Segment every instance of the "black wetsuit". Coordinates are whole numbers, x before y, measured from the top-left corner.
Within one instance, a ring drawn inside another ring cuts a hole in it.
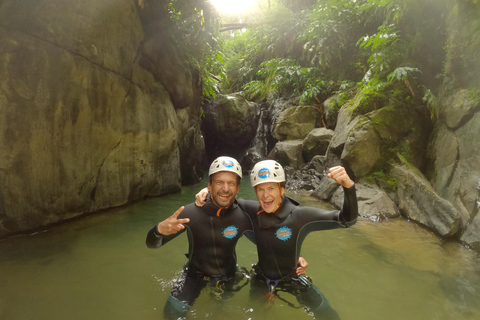
[[[159,234],[156,226],[148,232],[146,243],[148,248],[159,248],[186,230],[189,242],[188,263],[184,269],[182,276],[172,290],[165,307],[167,317],[176,319],[185,315],[189,308],[199,295],[201,291],[208,283],[222,281],[231,284],[237,273],[237,265],[235,247],[238,240],[244,233],[250,233],[253,239],[252,225],[251,220],[235,201],[230,207],[220,209],[209,200],[203,207],[197,207],[193,203],[186,206],[177,219],[189,218],[191,222],[184,224],[186,228],[175,234],[166,236]]]
[[[265,213],[261,208],[258,201],[238,200],[239,204],[251,217],[255,227],[255,235],[259,261],[256,267],[256,279],[263,283],[263,287],[267,290],[272,287],[293,293],[301,303],[306,305],[313,311],[325,308],[325,299],[318,289],[311,285],[303,286],[296,275],[297,262],[301,252],[301,246],[309,232],[349,227],[355,223],[358,215],[358,209],[355,186],[350,188],[344,188],[344,202],[342,210],[327,210],[309,207],[302,207],[295,201],[285,196],[282,197],[282,203],[275,213]]]

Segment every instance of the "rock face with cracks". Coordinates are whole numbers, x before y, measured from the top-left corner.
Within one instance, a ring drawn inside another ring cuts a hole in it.
[[[203,144],[199,128],[201,91],[195,83],[192,71],[177,62],[169,62],[169,68],[176,70],[183,82],[177,85],[191,88],[190,95],[181,100],[172,98],[177,93],[156,74],[156,70],[161,69],[161,60],[147,67],[144,61],[146,56],[152,56],[152,50],[144,45],[151,39],[140,18],[141,12],[135,1],[121,0],[92,1],[88,0],[71,2],[50,0],[28,1],[24,0],[14,1],[7,0],[0,2],[0,237],[37,228],[87,213],[122,205],[138,199],[163,194],[180,189],[181,180],[195,181],[191,159],[182,161],[184,150],[199,154],[194,159],[201,159]],[[186,161],[190,170],[180,171]]]

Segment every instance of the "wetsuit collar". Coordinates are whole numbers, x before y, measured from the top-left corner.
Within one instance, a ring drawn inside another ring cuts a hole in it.
[[[299,203],[292,199],[282,194],[282,201],[278,209],[273,213],[267,213],[261,210],[257,216],[259,225],[262,228],[268,228],[281,222],[287,218],[290,213],[295,207],[299,206]]]
[[[228,207],[220,207],[214,204],[211,199],[210,194],[208,194],[206,201],[206,202],[202,208],[206,214],[214,216],[223,216],[223,215],[228,213],[235,209],[238,205],[237,200],[236,200]]]

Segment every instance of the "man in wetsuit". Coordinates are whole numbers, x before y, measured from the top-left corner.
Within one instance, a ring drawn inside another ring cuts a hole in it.
[[[251,183],[254,188],[259,201],[255,201],[238,199],[238,203],[247,213],[251,218],[254,226],[259,261],[255,268],[255,276],[252,282],[252,295],[265,294],[270,298],[275,297],[279,291],[285,291],[295,295],[298,301],[321,319],[338,319],[338,314],[330,306],[323,294],[311,283],[310,279],[304,276],[298,276],[295,272],[296,262],[300,255],[302,243],[310,231],[316,231],[348,227],[354,224],[358,215],[358,211],[355,186],[343,167],[332,167],[328,176],[344,187],[344,201],[342,210],[329,210],[307,207],[302,207],[295,201],[285,196],[285,175],[282,166],[273,160],[266,160],[256,164],[251,172]],[[200,192],[197,196],[197,204],[201,203],[202,196]]]
[[[149,248],[159,248],[186,230],[188,234],[189,245],[188,260],[181,277],[171,291],[164,309],[164,313],[168,319],[175,319],[185,316],[203,288],[210,284],[214,287],[213,292],[217,293],[223,290],[232,290],[235,283],[242,275],[238,272],[235,249],[238,239],[244,234],[253,239],[252,222],[243,210],[238,207],[236,196],[239,191],[242,172],[240,165],[235,159],[228,157],[219,157],[210,165],[208,189],[210,194],[205,205],[201,208],[197,207],[193,203],[179,209],[171,216],[158,224],[148,232],[146,243]],[[299,258],[299,274],[304,273],[307,264],[305,260]]]
[[[238,274],[235,247],[238,240],[243,234],[250,232],[253,237],[251,220],[236,202],[236,196],[239,190],[242,173],[241,167],[235,159],[228,157],[219,157],[210,165],[208,189],[211,194],[203,208],[196,207],[193,203],[179,209],[172,216],[161,222],[148,232],[146,243],[148,248],[159,248],[186,230],[188,234],[189,243],[188,262],[184,268],[182,276],[171,291],[164,309],[164,313],[168,319],[176,319],[180,317],[184,317],[200,293],[208,284],[212,284],[218,291],[220,285],[232,288]]]

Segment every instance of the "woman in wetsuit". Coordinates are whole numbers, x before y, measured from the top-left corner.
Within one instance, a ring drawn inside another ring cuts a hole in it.
[[[355,223],[358,215],[358,210],[355,186],[343,167],[337,167],[331,168],[328,177],[332,178],[344,188],[344,201],[342,210],[327,210],[309,207],[302,207],[295,201],[285,196],[285,175],[282,166],[273,160],[265,160],[256,164],[251,172],[250,178],[259,201],[238,200],[239,205],[244,209],[251,218],[253,222],[259,261],[255,268],[255,281],[251,283],[253,288],[260,288],[272,294],[279,291],[286,291],[295,295],[300,303],[306,306],[316,315],[321,315],[321,319],[338,319],[338,315],[329,305],[322,293],[306,277],[298,277],[295,272],[296,262],[300,256],[302,243],[309,232],[341,228],[347,228]]]

